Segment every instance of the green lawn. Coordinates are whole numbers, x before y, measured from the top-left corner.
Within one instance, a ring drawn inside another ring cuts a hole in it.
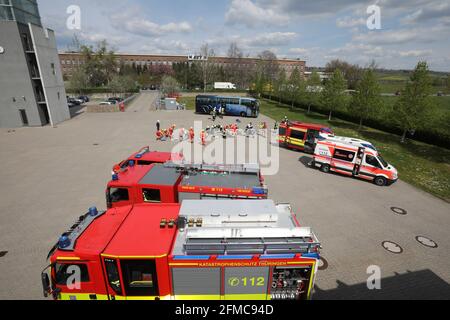
[[[414,141],[409,141],[404,144],[400,143],[400,137],[395,135],[372,129],[366,128],[358,132],[358,126],[352,123],[336,119],[328,123],[328,117],[316,113],[306,114],[306,111],[300,110],[290,111],[289,105],[278,105],[278,103],[263,99],[261,102],[261,112],[265,115],[275,120],[281,120],[286,116],[291,120],[295,120],[307,122],[325,124],[331,127],[337,135],[344,136],[354,137],[370,141],[375,144],[382,154],[384,158],[399,170],[400,178],[404,181],[443,199],[450,203],[450,150]],[[182,98],[181,102],[186,104],[189,110],[195,110],[195,98]]]
[[[358,131],[358,126],[352,123],[336,119],[330,122],[327,117],[319,114],[312,113],[308,115],[306,111],[300,110],[290,111],[289,106],[285,105],[280,106],[275,102],[267,100],[261,100],[261,112],[273,119],[280,120],[286,116],[291,120],[325,124],[330,126],[334,130],[337,135],[344,136],[354,137],[370,141],[375,144],[385,159],[398,169],[402,180],[443,199],[450,203],[450,150],[414,141],[409,141],[404,144],[400,143],[400,137],[395,135],[372,129],[365,128],[361,131]]]

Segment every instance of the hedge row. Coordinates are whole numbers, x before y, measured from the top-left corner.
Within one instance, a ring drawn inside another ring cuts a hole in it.
[[[99,94],[110,93],[112,92],[110,88],[106,87],[96,87],[94,88],[87,88],[82,90],[83,94],[89,95],[90,94]],[[79,94],[79,91],[77,90],[73,90],[69,88],[65,91],[69,94]],[[140,89],[136,88],[135,90],[131,90],[130,93],[138,93]]]
[[[410,139],[438,146],[448,149],[450,149],[450,132],[447,132],[441,128],[436,128],[437,124],[430,124],[429,128],[425,129],[422,128],[417,130],[413,136],[407,135]],[[399,135],[403,134],[402,130],[398,128],[390,118],[384,119],[379,119],[372,117],[364,121],[364,126],[379,130],[393,134]],[[356,117],[346,110],[335,110],[333,113],[333,117],[350,122],[354,123],[359,125],[360,119]],[[324,109],[320,104],[311,105],[311,111],[327,116],[328,116],[329,111]],[[293,102],[282,98],[281,100],[277,97],[272,95],[271,97],[272,101],[279,101],[290,106]],[[301,102],[294,102],[294,107],[297,108],[307,110],[308,106]],[[269,100],[269,95],[263,93],[262,97]]]

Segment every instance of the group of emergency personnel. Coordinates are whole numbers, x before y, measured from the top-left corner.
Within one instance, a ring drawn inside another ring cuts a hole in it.
[[[200,141],[202,145],[206,145],[207,136],[222,136],[225,140],[228,136],[235,137],[242,134],[248,137],[256,135],[256,130],[253,123],[249,123],[244,130],[240,130],[238,121],[232,124],[222,125],[218,124],[218,125],[209,126],[200,132]],[[161,122],[158,120],[156,124],[156,141],[184,141],[188,140],[193,144],[195,141],[195,132],[193,126],[188,130],[184,128],[177,129],[177,126],[174,124],[167,129],[161,129]],[[268,127],[266,122],[261,122],[258,128],[260,130],[266,130]]]

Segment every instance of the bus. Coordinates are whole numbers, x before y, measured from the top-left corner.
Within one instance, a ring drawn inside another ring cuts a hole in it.
[[[255,99],[251,98],[237,97],[228,97],[212,96],[202,95],[196,97],[196,113],[201,114],[210,114],[215,109],[219,113],[221,108],[225,108],[225,115],[230,116],[250,117],[257,118],[259,115],[260,108],[259,101]]]

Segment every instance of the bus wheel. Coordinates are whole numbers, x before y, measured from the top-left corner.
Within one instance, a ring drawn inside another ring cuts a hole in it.
[[[330,173],[330,169],[331,169],[329,165],[325,164],[323,165],[322,165],[320,170],[324,173]]]
[[[387,179],[383,177],[377,177],[376,179],[375,177],[374,183],[378,186],[382,187],[387,185]]]
[[[246,113],[242,112],[241,111],[241,115],[240,113],[241,117],[246,117],[247,116]]]

